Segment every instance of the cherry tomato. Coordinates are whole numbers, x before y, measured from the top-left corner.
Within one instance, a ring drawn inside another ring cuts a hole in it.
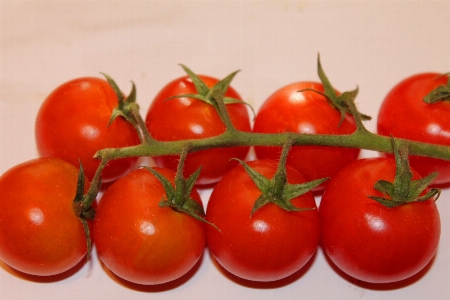
[[[204,223],[169,207],[159,207],[159,203],[165,196],[165,191],[162,185],[155,176],[145,169],[136,169],[115,182],[107,189],[98,205],[94,225],[95,244],[99,257],[106,267],[119,277],[134,283],[147,285],[165,283],[176,279],[187,273],[197,262],[203,253],[205,244],[205,234]],[[167,178],[173,181],[175,173],[166,169],[154,168]],[[200,196],[194,189],[190,196],[196,201],[201,204]]]
[[[207,206],[206,219],[217,226],[220,231],[210,225],[206,227],[208,247],[218,263],[231,273],[245,279],[255,281],[274,281],[287,277],[302,268],[312,256],[318,247],[320,230],[319,218],[317,209],[294,212],[289,212],[272,203],[267,204],[259,209],[251,217],[251,212],[255,202],[261,194],[243,167],[239,165],[226,174],[213,190]],[[272,178],[277,169],[278,162],[270,160],[259,160],[247,163],[249,166],[267,178]],[[293,205],[300,208],[317,208],[311,191],[292,200]],[[304,177],[292,168],[287,166],[288,183],[300,183],[305,182]]]
[[[273,133],[290,132],[308,134],[331,134],[335,135],[350,134],[355,131],[356,126],[352,117],[347,116],[339,127],[341,115],[327,100],[324,96],[312,91],[297,92],[306,89],[312,89],[320,92],[324,91],[322,84],[314,82],[296,82],[283,87],[273,93],[262,105],[255,119],[253,131],[259,133]],[[342,167],[358,158],[360,150],[355,148],[328,147],[322,146],[294,146],[290,151],[287,163],[301,173],[309,181],[326,177],[330,177],[337,173]],[[279,159],[282,147],[256,146],[255,152],[258,159]],[[319,186],[314,190],[322,190],[326,183]]]
[[[197,92],[194,85],[189,77],[185,76],[174,80],[166,85],[155,97],[148,111],[146,118],[146,125],[153,138],[162,141],[172,141],[190,139],[200,139],[219,135],[225,132],[225,127],[214,107],[202,101],[185,97],[166,101],[169,97],[184,94],[196,94]],[[191,153],[187,156],[184,168],[184,174],[186,178],[202,165],[202,171],[197,181],[198,185],[206,185],[215,183],[228,171],[238,163],[230,158],[245,159],[250,147],[233,147],[231,148],[217,148]],[[250,121],[246,106],[242,104],[227,104],[226,108],[235,127],[243,131],[250,131]],[[156,165],[176,171],[178,163],[178,156],[163,156],[154,158]],[[197,75],[209,87],[213,86],[220,80],[207,76]],[[230,86],[225,95],[240,100],[239,94]]]
[[[92,180],[100,161],[92,157],[99,150],[106,148],[117,148],[139,144],[138,136],[133,126],[123,119],[118,117],[108,128],[108,124],[113,110],[117,106],[118,102],[115,93],[106,80],[86,77],[72,80],[63,84],[54,90],[44,101],[37,115],[35,126],[35,135],[37,147],[40,156],[57,157],[78,166],[80,158],[83,164],[86,176]],[[134,167],[137,158],[128,158],[111,161],[102,172],[102,181],[106,182],[114,180],[124,175]]]
[[[436,251],[440,236],[440,218],[435,202],[431,199],[421,202],[413,202],[395,207],[388,208],[367,196],[374,196],[381,197],[385,196],[374,188],[374,184],[381,179],[393,182],[396,171],[394,158],[371,158],[359,160],[347,166],[331,179],[320,202],[319,211],[322,227],[322,245],[325,252],[332,262],[342,271],[355,278],[366,282],[377,283],[386,283],[399,281],[414,275],[421,270],[430,262]],[[414,179],[421,177],[416,171],[412,170]]]
[[[0,178],[0,259],[10,266],[22,272],[34,275],[44,276],[62,273],[74,267],[86,254],[87,250],[85,234],[82,224],[72,208],[72,203],[76,195],[78,172],[76,167],[64,161],[53,158],[40,158],[17,165],[5,172]],[[85,191],[87,193],[88,185],[86,180]]]
[[[421,73],[407,78],[399,83],[388,93],[383,102],[379,111],[377,126],[378,133],[382,135],[391,136],[429,143],[450,146],[450,104],[448,100],[431,104],[426,103],[422,100],[426,95],[436,88],[441,85],[446,85],[449,77],[436,73]],[[411,166],[424,176],[425,176],[435,171],[439,172],[439,176],[434,182],[435,185],[450,184],[450,161],[446,161],[427,157],[410,156],[410,162]]]

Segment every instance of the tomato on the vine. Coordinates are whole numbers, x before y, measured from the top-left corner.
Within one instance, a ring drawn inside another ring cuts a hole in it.
[[[206,226],[207,244],[212,254],[221,266],[234,275],[251,281],[273,281],[282,279],[294,273],[303,267],[310,259],[318,247],[320,229],[319,218],[314,197],[310,191],[291,200],[295,207],[309,209],[302,211],[287,211],[272,203],[264,205],[251,215],[255,202],[262,194],[241,164],[226,174],[216,185],[208,202],[206,214],[206,220],[217,226],[219,230],[211,226]],[[269,179],[273,177],[278,167],[278,162],[273,160],[257,160],[247,164],[254,170]],[[287,166],[287,179],[290,184],[305,183],[304,177],[292,168]]]
[[[144,168],[135,170],[113,183],[105,192],[98,205],[94,222],[94,232],[96,249],[100,259],[108,269],[121,278],[134,283],[149,285],[165,283],[176,279],[187,273],[197,262],[203,253],[205,244],[205,234],[204,223],[169,207],[160,207],[159,203],[166,195],[166,191],[160,181],[148,170]],[[175,175],[173,171],[161,168],[153,168],[173,183]],[[202,205],[199,193],[195,189],[190,193],[193,200]]]
[[[122,118],[117,118],[108,126],[113,109],[117,107],[118,101],[114,91],[107,81],[99,78],[86,77],[72,80],[61,85],[48,96],[42,104],[37,116],[35,126],[35,135],[37,147],[40,156],[47,157],[57,157],[77,166],[81,160],[87,177],[92,180],[100,161],[92,157],[99,150],[106,148],[117,148],[139,144],[139,138],[133,126]],[[134,167],[137,158],[124,158],[109,162],[102,174],[102,182],[112,181],[124,175]]]
[[[175,79],[167,84],[155,97],[146,115],[146,125],[152,137],[161,141],[173,141],[189,139],[199,139],[216,136],[225,132],[225,126],[215,109],[213,105],[204,102],[190,97],[184,97],[168,100],[169,97],[199,93],[190,77],[186,76]],[[250,147],[231,147],[229,148],[214,148],[191,153],[187,157],[184,169],[185,178],[194,172],[201,166],[202,170],[196,184],[203,185],[214,184],[228,171],[238,163],[230,158],[245,159]],[[240,103],[225,104],[233,125],[239,130],[250,131],[250,121],[246,106]],[[154,157],[155,163],[159,166],[176,171],[179,156],[169,155],[167,156]],[[209,89],[220,81],[210,76],[197,75]],[[240,100],[240,96],[230,85],[224,96]]]
[[[350,276],[359,280],[372,283],[389,283],[403,280],[416,274],[428,264],[436,252],[440,236],[440,219],[438,210],[433,198],[423,201],[416,201],[389,208],[368,197],[385,197],[383,193],[374,188],[375,183],[380,180],[393,181],[396,174],[396,164],[393,158],[368,158],[359,160],[348,165],[330,180],[321,200],[319,208],[322,230],[322,247],[329,258],[337,267]],[[420,174],[411,169],[414,180],[420,178]]]
[[[436,73],[422,73],[414,75],[403,80],[393,87],[387,95],[384,100],[379,111],[377,126],[378,133],[386,136],[390,136],[428,143],[450,146],[450,104],[449,99],[430,104],[423,101],[424,97],[438,87],[446,85],[449,79],[448,75],[444,75]],[[450,161],[426,157],[410,156],[410,163],[413,168],[417,170],[420,174],[425,175],[435,171],[439,172],[439,175],[433,184],[437,185],[450,184]]]
[[[75,213],[72,206],[77,191],[78,169],[74,166],[57,158],[38,158],[18,165],[5,172],[0,178],[0,259],[13,268],[28,274],[43,276],[59,274],[72,268],[84,258],[87,252],[86,238],[82,223]],[[86,180],[85,185],[85,193],[89,187]]]
[[[309,89],[324,93],[324,89],[322,83],[312,82],[297,82],[285,86],[276,91],[264,102],[259,110],[255,119],[253,131],[257,133],[274,133],[289,132],[307,134],[330,134],[334,135],[351,134],[357,129],[352,117],[347,114],[339,127],[341,116],[339,111],[333,107],[322,94],[305,89]],[[318,146],[294,146],[290,151],[287,163],[301,173],[308,181],[320,178],[333,176],[343,167],[358,158],[361,149],[353,148]],[[278,147],[256,146],[255,152],[258,159],[278,159],[282,148]],[[317,190],[324,189],[324,184],[315,189]]]

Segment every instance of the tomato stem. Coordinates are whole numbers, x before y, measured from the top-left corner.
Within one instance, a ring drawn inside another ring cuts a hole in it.
[[[297,207],[292,204],[291,200],[306,193],[311,191],[313,188],[318,186],[327,180],[329,178],[323,178],[299,184],[289,184],[287,181],[287,176],[286,163],[289,152],[292,146],[292,140],[288,138],[285,143],[280,157],[277,169],[272,179],[267,178],[253,169],[247,164],[241,160],[236,159],[244,168],[248,175],[262,194],[256,199],[251,212],[251,216],[253,216],[255,212],[267,204],[272,203],[287,211],[301,211],[315,209],[315,207],[309,208],[301,207]]]
[[[74,211],[76,215],[79,219],[82,224],[85,235],[87,250],[86,261],[90,260],[92,248],[92,243],[90,229],[88,225],[87,220],[93,220],[94,218],[95,212],[91,205],[92,205],[92,201],[86,201],[86,199],[91,197],[95,198],[98,192],[98,188],[90,193],[83,195],[85,186],[85,176],[83,166],[80,160],[79,164],[80,164],[78,177],[77,184],[77,188],[74,200],[73,199],[72,206]]]
[[[363,121],[371,118],[360,113],[357,108],[354,101],[358,90],[344,93],[338,96],[322,68],[319,55],[318,60],[318,73],[326,92],[322,93],[342,114],[351,114],[355,121],[357,129],[354,133],[346,135],[311,134],[291,133],[257,133],[241,131],[235,128],[226,109],[226,105],[239,102],[223,96],[236,72],[231,74],[210,89],[189,69],[182,65],[186,72],[195,83],[198,95],[179,95],[173,97],[189,96],[206,102],[214,106],[226,128],[223,134],[209,138],[173,141],[158,141],[152,138],[139,112],[139,107],[136,102],[134,86],[129,96],[125,99],[115,83],[111,78],[107,77],[108,81],[112,84],[118,97],[121,115],[133,124],[141,137],[141,144],[124,148],[106,149],[98,151],[95,157],[108,160],[128,157],[149,156],[180,155],[186,144],[190,145],[189,152],[215,148],[243,146],[283,146],[288,138],[292,138],[292,145],[329,146],[354,148],[393,153],[390,138],[370,132],[364,126]],[[395,139],[408,147],[410,155],[424,156],[446,160],[450,160],[450,147],[446,146],[413,141],[404,139]]]
[[[293,133],[253,133],[236,130],[232,132],[226,132],[218,136],[195,140],[184,140],[164,142],[154,140],[152,143],[144,143],[139,145],[121,148],[109,148],[98,151],[95,157],[100,158],[116,159],[128,157],[145,156],[179,155],[187,142],[191,145],[190,152],[214,148],[242,146],[282,146],[287,138],[291,137],[295,146],[315,145],[316,146],[333,146],[340,147],[357,148],[388,153],[392,153],[392,149],[389,137],[378,135],[361,128],[348,135],[305,134]],[[446,146],[413,141],[405,139],[395,138],[399,141],[408,145],[411,155],[431,157],[446,160],[450,160],[450,147]]]
[[[436,177],[438,176],[438,172],[434,172],[425,177],[413,181],[413,174],[410,168],[408,154],[408,146],[404,144],[397,145],[397,143],[394,138],[391,138],[391,142],[396,164],[396,173],[393,183],[385,180],[380,180],[375,183],[374,188],[383,194],[383,197],[375,196],[367,196],[370,198],[389,208],[395,207],[412,202],[416,202],[425,201],[433,198],[437,200],[440,194],[440,190],[436,188],[433,188],[423,195],[422,194]]]
[[[148,156],[180,155],[189,144],[188,153],[207,149],[242,146],[275,146],[282,147],[288,139],[292,139],[292,146],[329,146],[364,149],[373,151],[393,153],[391,142],[390,138],[370,132],[364,126],[363,121],[371,117],[362,114],[358,111],[354,101],[358,90],[346,92],[338,96],[325,74],[321,66],[319,56],[318,61],[319,76],[325,88],[325,93],[323,93],[342,114],[352,114],[356,124],[356,130],[352,134],[342,135],[288,133],[257,133],[241,131],[235,128],[226,109],[226,105],[236,103],[244,103],[234,99],[223,96],[236,72],[231,74],[210,89],[191,71],[187,67],[181,66],[196,84],[198,95],[179,95],[174,97],[190,96],[206,102],[214,106],[226,128],[225,132],[217,136],[200,139],[193,139],[174,141],[159,141],[152,138],[139,112],[139,106],[136,102],[136,93],[134,85],[129,96],[125,98],[115,83],[109,76],[105,75],[117,94],[119,105],[116,117],[120,115],[134,125],[141,139],[141,144],[122,148],[107,148],[99,151],[93,156],[102,160],[94,178],[94,187],[89,190],[90,197],[85,204],[90,204],[100,181],[100,175],[103,168],[110,160],[129,157]],[[450,160],[450,147],[396,138],[399,143],[404,144],[408,147],[410,155],[423,156],[446,160]]]

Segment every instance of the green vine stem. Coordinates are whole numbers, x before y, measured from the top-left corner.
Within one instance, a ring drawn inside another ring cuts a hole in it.
[[[129,157],[152,157],[168,155],[180,155],[188,143],[190,153],[205,149],[242,146],[277,146],[282,147],[290,138],[293,146],[311,145],[356,148],[389,153],[393,153],[391,137],[383,136],[373,133],[365,128],[362,120],[367,118],[358,111],[352,97],[345,97],[340,100],[347,110],[354,118],[357,128],[354,133],[346,135],[306,134],[288,132],[284,133],[257,133],[240,131],[233,126],[224,105],[234,105],[233,103],[225,104],[223,93],[220,89],[214,89],[210,91],[213,105],[225,126],[225,132],[220,135],[208,138],[173,141],[160,141],[153,139],[148,131],[142,118],[135,97],[136,93],[133,83],[133,89],[129,96],[125,99],[112,79],[106,76],[119,98],[119,106],[111,118],[122,116],[134,125],[141,138],[141,144],[122,148],[109,148],[98,151],[94,157],[101,160],[89,192],[84,198],[83,203],[85,207],[89,207],[97,195],[103,169],[110,160]],[[395,138],[398,145],[404,145],[408,147],[410,155],[423,156],[446,160],[450,160],[450,147],[446,146],[413,141],[405,139]]]
[[[134,146],[121,148],[111,148],[100,150],[94,157],[101,159],[114,159],[137,156],[148,156],[179,155],[187,142],[191,145],[190,152],[193,152],[210,148],[244,146],[278,146],[282,147],[288,137],[292,137],[294,146],[305,145],[328,146],[357,148],[382,152],[387,152],[392,153],[390,138],[385,136],[378,135],[364,129],[357,129],[353,134],[347,135],[338,135],[306,134],[288,133],[264,134],[260,133],[244,132],[237,130],[231,132],[227,131],[218,136],[196,140],[184,140],[168,142],[155,141]],[[408,145],[411,155],[431,157],[446,160],[450,160],[450,147],[446,146],[419,142],[403,139],[396,138],[397,142]]]
[[[150,156],[179,155],[186,144],[190,144],[190,152],[219,147],[252,146],[283,146],[288,138],[292,138],[294,146],[306,145],[346,147],[393,153],[390,137],[382,136],[371,132],[366,129],[363,123],[368,117],[362,114],[357,109],[353,97],[342,97],[340,105],[345,107],[346,111],[354,117],[357,128],[354,133],[346,135],[309,134],[293,133],[257,133],[240,131],[234,127],[224,105],[235,105],[225,103],[223,95],[224,91],[217,88],[210,91],[214,106],[226,128],[223,134],[208,138],[165,142],[153,139],[139,113],[139,107],[135,102],[135,92],[130,93],[133,97],[126,98],[131,103],[123,105],[128,108],[123,112],[126,119],[132,123],[143,137],[140,145],[130,147],[103,149],[96,153],[95,157],[101,159],[114,159],[137,156]],[[410,155],[424,156],[446,160],[450,160],[450,147],[396,138],[397,143],[407,144]],[[327,79],[323,74],[322,79]]]

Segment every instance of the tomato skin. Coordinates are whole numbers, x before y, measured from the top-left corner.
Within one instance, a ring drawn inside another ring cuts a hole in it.
[[[165,194],[162,184],[147,169],[138,169],[113,183],[106,191],[98,205],[94,225],[94,232],[96,249],[101,260],[113,273],[122,278],[133,283],[149,285],[165,283],[176,279],[187,273],[197,262],[203,253],[205,244],[205,231],[203,223],[183,213],[177,212],[171,208],[157,206]],[[175,173],[167,169],[153,168],[168,178],[173,181]],[[196,202],[201,203],[199,194],[194,189],[190,195]]]
[[[423,101],[423,98],[438,86],[447,84],[448,76],[436,73],[421,73],[409,77],[403,80],[393,87],[384,100],[379,111],[377,123],[377,132],[382,135],[391,136],[429,143],[450,146],[450,105],[449,101],[443,101],[432,104],[428,104]],[[439,175],[433,183],[435,185],[441,185],[450,183],[450,161],[446,161],[427,157],[410,156],[410,165],[419,172],[423,177],[435,171],[439,172]]]
[[[297,92],[306,89],[312,89],[322,92],[324,91],[322,84],[315,82],[296,82],[283,87],[273,93],[263,104],[257,114],[254,124],[253,131],[259,133],[272,133],[291,132],[309,134],[330,134],[334,135],[351,134],[357,129],[352,117],[347,115],[339,128],[340,113],[330,105],[325,97],[312,91]],[[347,164],[357,159],[361,149],[351,148],[316,146],[294,146],[289,153],[287,163],[301,173],[309,181],[334,175]],[[254,150],[258,159],[279,159],[282,148],[257,146]],[[325,182],[314,190],[323,190],[327,183]]]
[[[81,158],[86,175],[91,181],[101,161],[92,157],[99,150],[106,148],[117,148],[139,144],[139,138],[133,126],[120,117],[107,127],[113,110],[118,103],[115,93],[105,79],[86,77],[69,81],[61,85],[51,92],[42,104],[38,113],[35,124],[35,136],[37,148],[40,156],[45,157],[58,157],[78,167]],[[127,158],[111,161],[102,172],[102,181],[107,182],[115,180],[129,172],[135,166],[136,158]]]
[[[207,206],[206,219],[216,225],[221,230],[219,231],[211,226],[206,227],[208,247],[215,258],[226,270],[239,277],[254,281],[274,281],[287,277],[302,268],[312,256],[318,247],[320,229],[318,213],[316,209],[299,212],[288,212],[272,203],[263,206],[250,218],[252,208],[256,200],[261,194],[242,166],[240,164],[226,174],[213,190]],[[258,172],[269,178],[273,177],[277,168],[278,162],[269,160],[260,160],[247,163]],[[305,208],[317,208],[311,191],[303,195],[292,200],[295,206]],[[305,181],[303,176],[290,167],[287,167],[288,183],[300,183]]]
[[[337,267],[354,278],[371,283],[386,283],[399,281],[412,276],[420,271],[430,262],[436,251],[440,236],[440,220],[439,213],[434,200],[410,203],[393,208],[388,208],[367,197],[374,196],[384,197],[381,193],[373,188],[375,182],[381,179],[393,181],[395,174],[395,161],[390,158],[370,158],[357,161],[345,167],[341,172],[331,179],[323,195],[319,208],[322,227],[322,246],[326,254]],[[419,174],[413,170],[414,178],[419,178]]]
[[[86,254],[87,250],[85,234],[81,222],[74,212],[72,205],[76,192],[78,171],[76,167],[64,161],[53,158],[40,158],[22,163],[6,171],[0,178],[0,259],[13,268],[28,274],[43,276],[55,275],[66,271],[75,266]],[[88,184],[86,180],[85,192],[87,192]]]
[[[179,98],[166,101],[168,97],[184,94],[197,94],[194,84],[187,75],[176,79],[167,84],[155,97],[146,115],[146,125],[152,137],[161,141],[172,141],[190,139],[199,139],[216,136],[225,132],[225,127],[214,107],[202,101],[190,98]],[[196,184],[201,185],[215,184],[224,174],[237,164],[237,160],[229,160],[233,158],[245,159],[250,147],[232,147],[230,148],[217,148],[205,150],[189,154],[186,159],[184,169],[185,178],[202,166],[202,171]],[[238,129],[247,132],[251,131],[249,116],[245,104],[227,104],[226,107],[234,126]],[[162,156],[153,158],[158,166],[170,169],[175,171],[179,160],[179,156]],[[219,80],[210,76],[198,75],[208,87],[214,86]],[[241,100],[240,95],[230,86],[225,95],[237,99]]]

